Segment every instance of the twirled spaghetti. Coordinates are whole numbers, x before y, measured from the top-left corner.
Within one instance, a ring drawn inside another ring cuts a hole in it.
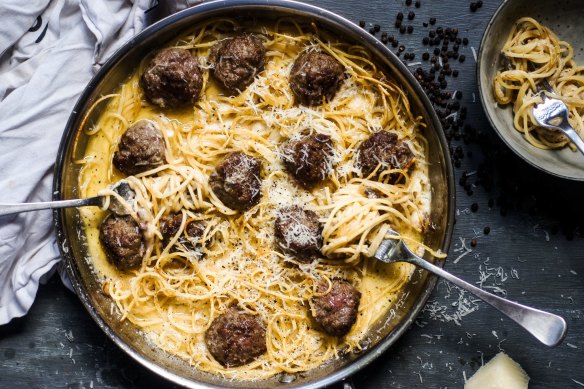
[[[127,178],[136,193],[136,210],[132,216],[141,222],[150,244],[140,269],[122,274],[109,264],[97,238],[104,212],[88,208],[81,210],[93,264],[103,280],[103,288],[116,304],[121,320],[128,320],[140,327],[159,347],[205,371],[233,379],[258,380],[282,372],[308,371],[337,356],[341,349],[358,350],[367,330],[396,303],[414,268],[407,264],[387,265],[368,259],[386,233],[389,225],[411,241],[413,249],[433,251],[419,243],[429,222],[430,200],[426,141],[422,134],[423,120],[411,113],[407,97],[400,87],[385,77],[363,47],[340,42],[311,26],[302,26],[287,18],[262,27],[242,26],[234,19],[215,19],[171,44],[194,52],[204,63],[214,43],[240,29],[260,35],[267,50],[266,68],[245,91],[235,97],[225,97],[206,74],[203,97],[192,108],[164,112],[144,102],[138,83],[144,64],[110,97],[106,108],[89,132],[90,138],[79,179],[82,197],[106,192],[109,185],[125,177],[112,167],[112,156],[122,133],[131,124],[142,119],[152,120],[163,130],[167,163],[149,171]],[[234,301],[249,313],[261,315],[267,326],[267,352],[256,360],[241,367],[227,368],[216,362],[205,347],[204,334],[213,320]],[[287,78],[294,59],[308,47],[317,47],[340,61],[349,75],[334,99],[315,108],[295,104]],[[208,178],[223,157],[233,151],[242,151],[263,161],[261,202],[242,214],[225,207],[209,187]],[[281,162],[281,143],[307,130],[329,135],[334,143],[335,167],[326,183],[309,190],[292,183]],[[319,213],[324,226],[323,259],[303,264],[278,252],[274,243],[274,221],[277,208],[297,204]],[[327,335],[313,326],[307,301],[316,294],[316,282],[344,278],[358,287],[362,294],[357,322],[343,339]],[[412,170],[389,170],[376,177],[361,177],[354,161],[357,146],[374,132],[384,129],[397,133],[413,152],[416,161]],[[178,237],[163,246],[159,220],[170,212],[182,212],[182,226],[193,220],[205,220],[204,245],[198,252],[169,250]]]
[[[559,132],[539,127],[532,115],[533,107],[542,102],[537,87],[543,80],[547,80],[555,94],[545,91],[546,95],[562,100],[569,107],[569,122],[580,136],[584,136],[584,66],[578,66],[573,59],[574,51],[570,44],[561,40],[548,28],[529,17],[522,17],[515,23],[501,52],[507,69],[498,72],[494,80],[494,93],[496,101],[502,105],[513,103],[515,129],[523,133],[528,142],[541,149],[558,149],[570,144],[569,140]]]

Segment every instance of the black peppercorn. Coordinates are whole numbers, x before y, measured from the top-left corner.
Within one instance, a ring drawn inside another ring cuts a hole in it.
[[[470,10],[471,12],[475,12],[477,9],[478,8],[477,3],[473,2],[471,2],[470,5]]]
[[[428,37],[424,37],[422,40],[423,45],[428,45],[429,43],[429,39]]]
[[[395,28],[400,28],[402,24],[401,20],[396,20],[395,24]]]
[[[399,30],[400,33],[403,34],[406,32],[406,26],[402,25]]]
[[[459,62],[463,63],[465,60],[465,55],[460,55],[459,58]]]
[[[428,60],[430,56],[428,52],[426,52],[422,54],[422,58],[425,62],[426,61]]]
[[[473,203],[471,206],[471,211],[473,212],[477,212],[479,207],[477,203]]]
[[[467,39],[466,37],[462,39],[463,46],[464,45],[468,45],[469,42],[468,37]]]
[[[433,17],[429,19],[429,24],[431,25],[435,25],[436,21],[436,18]]]
[[[490,233],[490,228],[489,226],[485,226],[483,232],[486,236],[487,235]]]
[[[396,19],[400,21],[403,20],[404,15],[402,14],[404,13],[400,12],[396,15]]]
[[[382,27],[378,24],[375,24],[374,27],[375,32],[379,32],[381,28]]]
[[[407,32],[410,34],[413,33],[414,29],[413,26],[409,25],[407,28]]]
[[[415,2],[415,6],[416,8],[420,8],[421,4],[421,0],[420,2],[419,0]]]
[[[364,20],[360,20],[359,22],[359,26],[363,28],[366,26],[366,22]]]
[[[408,14],[408,18],[409,20],[413,20],[415,17],[415,12],[411,11]]]

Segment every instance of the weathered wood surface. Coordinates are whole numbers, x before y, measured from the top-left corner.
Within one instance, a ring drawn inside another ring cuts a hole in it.
[[[457,184],[457,221],[447,269],[471,282],[478,282],[481,278],[479,268],[490,275],[482,286],[499,286],[506,291],[509,298],[562,315],[570,326],[564,344],[552,349],[541,345],[515,324],[481,302],[473,303],[441,281],[430,299],[432,308],[443,307],[447,316],[433,317],[431,309],[426,310],[411,329],[386,354],[351,379],[358,388],[460,388],[481,364],[502,349],[521,364],[531,377],[531,388],[579,388],[584,381],[582,365],[584,342],[584,240],[582,234],[584,185],[558,180],[537,171],[509,152],[490,127],[480,105],[476,86],[475,63],[470,47],[478,48],[483,29],[501,1],[485,0],[483,7],[473,14],[469,9],[469,0],[421,0],[422,8],[406,7],[403,1],[381,0],[358,2],[347,0],[322,0],[313,2],[357,22],[363,19],[369,28],[376,23],[416,53],[416,63],[425,49],[420,42],[428,30],[421,25],[431,17],[437,18],[437,26],[458,28],[461,36],[469,37],[470,44],[460,50],[468,59],[462,64],[455,62],[461,76],[449,79],[448,90],[463,91],[462,104],[468,108],[468,124],[487,135],[479,144],[452,143],[473,154],[464,158],[461,167],[456,170],[456,182],[464,171],[476,171],[481,166],[492,174],[495,184],[489,193],[481,184],[474,189],[471,197]],[[0,328],[0,388],[82,388],[156,388],[173,386],[135,363],[106,338],[86,313],[76,297],[62,286],[57,277],[41,288],[37,300],[27,316]],[[397,11],[415,10],[414,33],[400,35],[393,26]],[[458,321],[442,321],[458,312],[460,303],[476,310]],[[468,245],[473,236],[478,241],[472,252],[453,263],[461,253],[461,237]],[[469,211],[472,203],[478,203],[477,213]],[[484,226],[490,226],[491,234],[483,235]],[[489,199],[498,200],[490,209]]]

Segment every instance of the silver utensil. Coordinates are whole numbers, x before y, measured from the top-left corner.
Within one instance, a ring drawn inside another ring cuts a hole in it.
[[[541,81],[537,86],[541,98],[543,102],[534,107],[532,113],[538,125],[542,127],[559,131],[566,135],[572,143],[574,143],[580,152],[584,155],[584,142],[568,121],[568,108],[562,100],[550,97],[544,93],[547,91],[553,95],[557,94],[546,79],[542,77]],[[535,65],[529,61],[528,68],[533,71],[536,69]]]
[[[532,112],[537,123],[542,127],[560,131],[569,138],[570,141],[575,144],[579,151],[584,155],[584,142],[571,125],[568,120],[568,109],[564,102],[558,99],[548,97],[544,91],[540,91],[539,94],[543,101],[543,102],[535,106]]]
[[[439,267],[430,263],[413,253],[401,239],[384,239],[373,257],[386,263],[403,262],[414,264],[445,279],[459,287],[468,291],[502,312],[525,329],[542,343],[548,346],[556,346],[562,341],[566,333],[567,327],[565,320],[559,316],[514,302],[487,292],[453,275]],[[389,235],[400,236],[397,232],[390,230]]]
[[[25,212],[47,209],[53,209],[73,207],[94,206],[103,207],[108,196],[97,196],[88,198],[32,203],[8,204],[0,204],[0,217],[2,216]],[[127,202],[131,202],[135,197],[135,193],[131,188],[127,182],[122,180],[113,185],[111,189],[117,193]],[[124,215],[130,213],[115,197],[111,197],[108,209],[117,214]]]

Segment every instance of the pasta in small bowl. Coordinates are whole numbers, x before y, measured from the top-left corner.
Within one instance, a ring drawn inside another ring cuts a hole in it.
[[[555,98],[562,100],[569,107],[569,122],[579,135],[584,138],[584,71],[583,32],[578,19],[584,10],[584,3],[567,1],[551,2],[547,1],[515,2],[506,1],[498,9],[485,30],[478,56],[477,76],[481,100],[488,118],[498,134],[509,147],[530,164],[544,171],[560,177],[576,180],[584,180],[584,159],[563,134],[538,126],[532,114],[533,108],[542,101],[540,94],[546,81],[551,87]]]

